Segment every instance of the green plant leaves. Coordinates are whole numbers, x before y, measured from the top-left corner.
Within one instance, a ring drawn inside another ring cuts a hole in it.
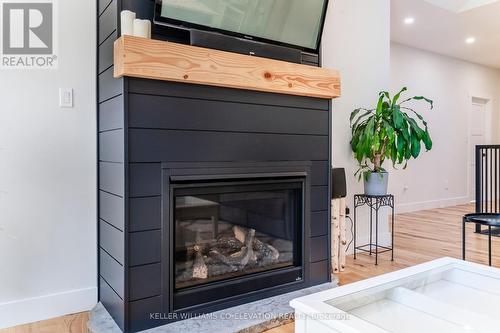
[[[404,161],[405,157],[405,150],[407,142],[405,138],[402,136],[398,136],[397,143],[397,163],[400,164]]]
[[[394,141],[395,137],[395,130],[387,120],[383,119],[382,118],[383,125],[388,138],[389,139],[389,143],[391,143]]]
[[[407,91],[407,87],[403,87],[394,97],[392,101],[392,106],[395,106],[400,97],[403,92]]]
[[[433,109],[433,101],[423,96],[416,96],[409,98],[398,104],[399,99],[408,90],[404,86],[392,99],[389,93],[384,91],[379,93],[376,108],[372,109],[358,108],[351,113],[349,122],[352,128],[351,148],[360,167],[356,175],[359,179],[367,172],[377,172],[383,170],[382,164],[386,158],[392,160],[393,166],[402,165],[406,168],[409,159],[419,157],[423,145],[427,151],[432,149],[433,143],[428,130],[428,125],[423,116],[412,109],[401,105],[412,100],[425,100]]]
[[[376,110],[376,113],[379,117],[382,113],[383,109],[384,95],[380,95],[379,98]]]
[[[421,148],[420,139],[418,136],[418,135],[412,128],[411,133],[411,155],[413,158],[417,158],[419,156]]]
[[[392,109],[392,122],[393,124],[395,129],[400,129],[403,125],[403,121],[404,121],[402,112],[398,106],[394,106]]]
[[[381,143],[380,140],[381,133],[375,133],[375,135],[373,137],[373,150],[378,151],[379,151]]]
[[[350,116],[350,123],[352,127],[352,123],[354,119],[359,113],[362,109],[361,108],[357,108],[359,109],[355,109],[354,112],[353,110]]]
[[[381,97],[383,97],[387,100],[388,104],[392,104],[391,97],[390,99],[390,95],[387,91],[383,91],[379,93],[380,98]]]
[[[412,100],[420,101],[423,100],[427,102],[430,106],[431,111],[432,110],[434,106],[433,100],[431,100],[423,96],[416,96],[409,98],[405,100],[399,104],[400,106]]]
[[[374,112],[371,110],[367,110],[366,112],[359,116],[356,120],[354,124],[353,125],[351,121],[351,126],[353,130],[354,131],[357,127],[362,125],[364,122],[363,120],[368,116]],[[363,110],[362,108],[361,110]],[[351,116],[352,118],[352,115]]]
[[[416,100],[424,100],[428,103],[430,104],[430,109],[432,110],[434,106],[433,100],[428,99],[423,96],[416,96],[411,99]]]
[[[427,123],[421,115],[412,109],[406,108],[405,109],[412,111],[418,118],[423,124],[427,129]]]
[[[413,131],[417,138],[420,140],[423,138],[424,132],[419,126],[416,121],[406,114],[403,115],[407,122],[410,127],[411,131]]]
[[[433,144],[432,140],[428,131],[426,130],[422,139],[422,140],[424,143],[426,150],[429,151],[432,149],[433,145]]]

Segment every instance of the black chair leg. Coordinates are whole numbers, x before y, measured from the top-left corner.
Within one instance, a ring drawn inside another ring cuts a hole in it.
[[[488,226],[488,252],[489,262],[489,266],[492,266],[492,250],[491,233],[491,226]]]
[[[462,224],[462,260],[466,261],[465,260],[466,256],[466,223],[465,219],[463,219]]]

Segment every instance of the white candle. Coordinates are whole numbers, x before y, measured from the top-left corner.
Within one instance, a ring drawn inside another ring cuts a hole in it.
[[[134,35],[134,31],[133,29],[134,25],[134,21],[136,17],[136,13],[133,12],[128,10],[123,10],[121,13],[121,35]]]
[[[145,20],[135,19],[134,22],[134,36],[146,38],[151,38],[151,23],[149,20]]]

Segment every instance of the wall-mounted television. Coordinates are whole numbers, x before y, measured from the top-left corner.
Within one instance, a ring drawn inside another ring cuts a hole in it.
[[[307,52],[318,53],[328,4],[328,0],[156,0],[155,13],[155,23],[189,29],[194,29],[210,31],[255,41],[299,49]]]

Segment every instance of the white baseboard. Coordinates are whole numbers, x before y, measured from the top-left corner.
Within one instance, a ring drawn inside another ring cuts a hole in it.
[[[452,206],[470,203],[470,200],[468,196],[459,197],[444,199],[426,201],[410,203],[402,204],[397,204],[397,196],[396,199],[396,214],[412,212],[416,211],[447,207]]]
[[[4,303],[0,303],[0,329],[19,325],[49,319],[75,313],[91,310],[97,303],[97,287],[86,288],[74,290],[47,295],[8,302]]]

